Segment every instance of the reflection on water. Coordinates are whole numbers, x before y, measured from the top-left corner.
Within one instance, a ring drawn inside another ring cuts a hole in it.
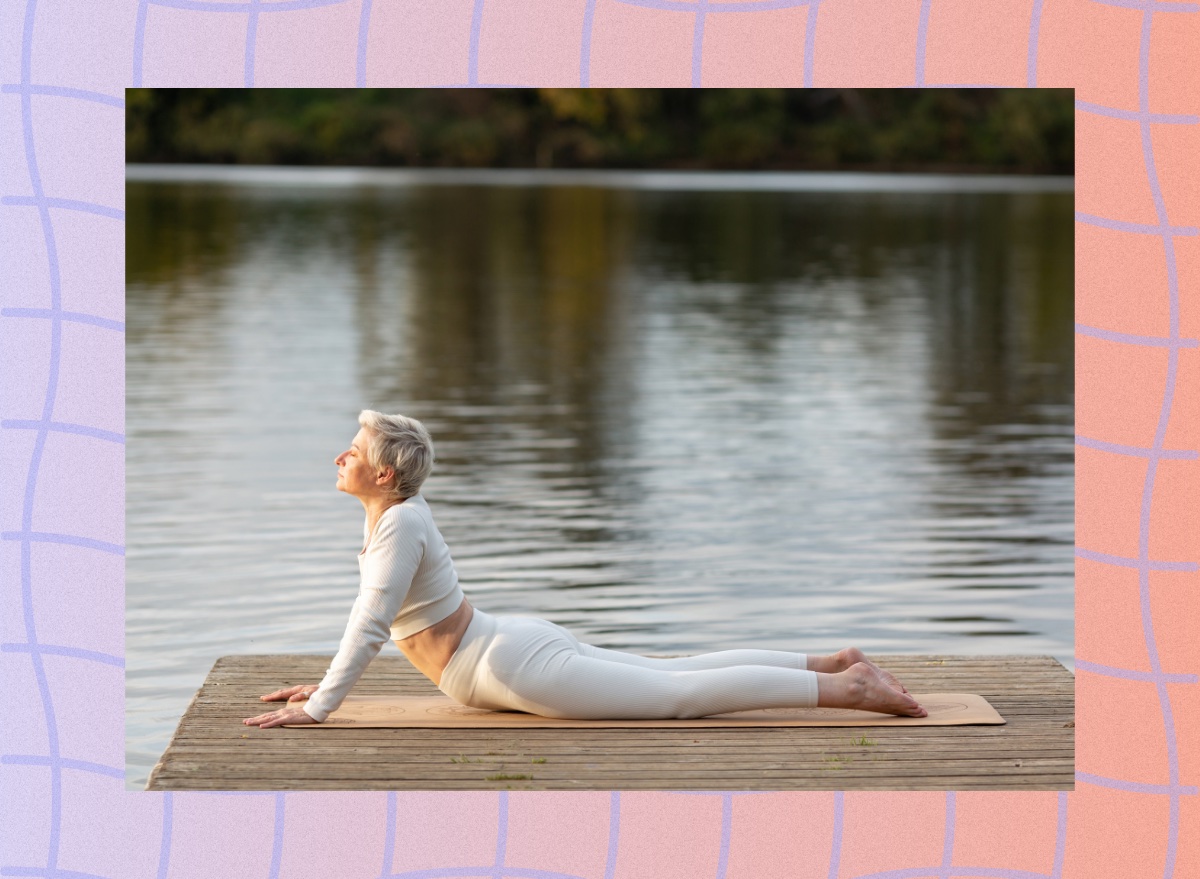
[[[127,761],[130,787],[141,787],[192,694],[217,656],[240,652],[334,652],[355,590],[362,507],[334,490],[333,457],[347,445],[361,407],[415,414],[432,429],[440,462],[425,490],[473,603],[490,612],[543,615],[599,645],[657,654],[752,646],[820,652],[853,643],[874,652],[1045,653],[1072,662],[1072,196],[1069,192],[825,191],[668,190],[576,185],[263,185],[232,183],[131,182],[128,187]]]

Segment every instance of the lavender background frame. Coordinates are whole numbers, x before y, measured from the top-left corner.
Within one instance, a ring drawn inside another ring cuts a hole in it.
[[[11,0],[0,7],[0,376],[0,678],[5,696],[0,721],[0,876],[85,877],[221,875],[242,858],[268,877],[311,875],[312,860],[286,859],[285,850],[312,846],[296,817],[314,807],[339,810],[329,820],[330,836],[358,833],[373,852],[343,875],[575,878],[537,862],[510,863],[509,851],[530,851],[536,833],[515,819],[539,794],[224,794],[126,793],[123,789],[123,262],[123,87],[155,84],[145,74],[148,20],[157,8],[189,11],[245,26],[240,72],[227,64],[217,85],[255,86],[263,17],[328,7],[355,7],[359,25],[354,68],[357,85],[407,84],[367,82],[370,21],[387,0],[90,0]],[[1195,730],[1196,714],[1172,705],[1172,693],[1194,692],[1196,673],[1163,671],[1151,606],[1150,571],[1197,572],[1197,559],[1151,560],[1151,502],[1164,483],[1160,460],[1197,461],[1197,425],[1189,425],[1188,448],[1164,448],[1179,383],[1179,353],[1200,343],[1180,335],[1181,312],[1198,304],[1195,289],[1181,290],[1175,239],[1198,235],[1196,226],[1176,222],[1158,173],[1151,125],[1197,126],[1197,115],[1151,113],[1150,72],[1156,16],[1200,14],[1196,3],[1155,0],[1086,0],[1141,15],[1137,66],[1137,109],[1076,101],[1077,113],[1136,123],[1144,167],[1126,169],[1149,180],[1156,223],[1078,213],[1077,223],[1161,240],[1167,286],[1144,294],[1169,314],[1169,334],[1162,338],[1079,324],[1078,334],[1120,345],[1166,349],[1167,368],[1152,445],[1146,449],[1081,435],[1080,446],[1147,460],[1133,558],[1082,545],[1076,555],[1091,562],[1136,570],[1148,671],[1077,659],[1078,673],[1153,685],[1165,737],[1168,783],[1154,784],[1091,772],[1081,763],[1074,794],[1030,794],[1026,806],[1053,820],[1046,870],[1017,869],[1006,863],[961,865],[955,847],[980,829],[960,823],[964,794],[607,794],[597,830],[608,842],[588,876],[652,875],[656,846],[679,845],[699,833],[714,855],[704,872],[721,878],[746,869],[739,853],[756,839],[735,828],[735,813],[747,798],[764,798],[798,821],[801,810],[823,810],[809,834],[824,854],[811,875],[845,876],[850,858],[869,848],[853,821],[936,801],[939,820],[925,823],[917,847],[940,849],[940,859],[872,871],[872,879],[963,875],[1041,879],[1098,874],[1088,857],[1103,836],[1129,832],[1106,825],[1095,805],[1072,812],[1109,791],[1150,847],[1139,853],[1137,875],[1183,876],[1198,862],[1196,831],[1182,832],[1181,812],[1196,803],[1197,787],[1184,777],[1179,748]],[[807,7],[801,84],[812,85],[821,0],[724,2],[661,0],[606,0],[648,10],[692,16],[690,84],[703,82],[705,27],[713,15]],[[461,864],[450,847],[436,866],[419,867],[397,840],[398,820],[434,804],[487,823],[473,838],[490,852]],[[595,85],[592,50],[598,0],[584,0],[581,33],[548,33],[560,43],[581,39],[576,85]],[[1043,0],[1012,7],[1028,20],[1025,81],[996,84],[1037,86]],[[467,0],[471,10],[466,64],[460,86],[492,86],[478,77],[486,0]],[[912,85],[926,86],[928,24],[939,0],[920,0]],[[759,862],[789,875],[783,850]],[[224,851],[200,855],[205,839]]]

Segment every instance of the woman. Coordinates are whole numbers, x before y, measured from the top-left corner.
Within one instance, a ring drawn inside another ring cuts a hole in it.
[[[427,430],[414,419],[367,410],[359,414],[360,429],[348,449],[337,457],[338,489],[358,497],[365,509],[364,548],[359,556],[361,585],[336,656],[319,685],[298,685],[260,697],[264,701],[287,701],[290,705],[243,721],[260,727],[323,722],[339,705],[389,637],[415,666],[447,695],[464,705],[494,710],[515,710],[560,718],[593,719],[691,718],[747,709],[810,706],[852,708],[919,717],[927,713],[895,678],[869,661],[856,647],[826,657],[768,650],[733,650],[676,659],[656,659],[585,645],[564,628],[537,618],[490,615],[472,607],[462,593],[448,549],[419,490],[433,466],[433,446]]]

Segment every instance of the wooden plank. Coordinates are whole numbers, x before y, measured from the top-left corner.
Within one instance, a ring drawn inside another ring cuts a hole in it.
[[[1038,789],[1072,790],[1074,782],[1073,677],[1051,657],[877,657],[914,691],[980,692],[1009,720],[1005,727],[943,727],[596,729],[381,729],[323,733],[318,742],[310,731],[244,727],[239,720],[279,705],[258,701],[259,694],[297,683],[317,683],[328,664],[327,656],[232,656],[219,659],[180,722],[172,742],[151,775],[148,790],[389,790],[412,789],[477,790],[529,789],[628,790]],[[354,692],[429,694],[437,689],[400,657],[382,657],[373,662]]]

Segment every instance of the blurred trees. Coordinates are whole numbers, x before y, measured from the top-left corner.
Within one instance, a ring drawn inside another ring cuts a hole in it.
[[[875,90],[862,89],[548,89],[353,90],[127,89],[127,161],[150,162],[455,167],[559,167],[783,170],[790,169],[952,170],[1073,174],[1073,102],[1071,90],[983,89]]]

